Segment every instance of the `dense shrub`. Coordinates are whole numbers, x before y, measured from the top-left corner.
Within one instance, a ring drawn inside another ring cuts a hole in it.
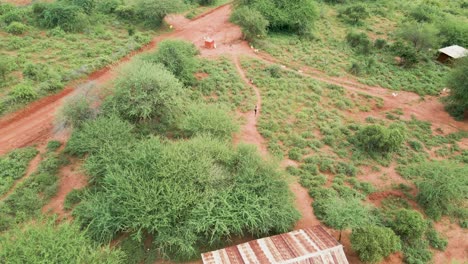
[[[418,203],[424,208],[427,215],[432,218],[438,220],[443,215],[452,215],[461,208],[467,208],[463,204],[463,200],[468,194],[468,178],[465,176],[468,175],[468,167],[452,162],[425,162],[427,163],[415,164],[399,169],[399,171],[404,177],[414,179],[419,190],[417,197]]]
[[[34,89],[31,83],[27,82],[23,82],[13,87],[9,94],[12,98],[13,101],[20,102],[27,102],[32,100],[36,98],[37,97],[37,93]]]
[[[409,13],[410,17],[411,17],[418,22],[432,22],[436,16],[437,10],[436,12],[435,8],[427,4],[420,4],[412,9]]]
[[[231,18],[230,18],[232,22],[237,24],[241,26],[244,38],[245,39],[251,41],[257,38],[265,37],[267,33],[267,28],[269,24],[268,20],[265,19],[261,13],[254,9],[252,9],[246,6],[242,7],[238,8],[232,13]]]
[[[395,217],[391,225],[392,228],[399,237],[404,241],[408,242],[417,241],[421,239],[427,227],[427,224],[422,215],[418,212],[414,210],[401,209],[395,213]]]
[[[441,235],[436,231],[431,223],[425,234],[430,246],[438,250],[443,251],[445,250],[448,244],[448,242],[446,238],[441,237]]]
[[[241,6],[247,6],[260,12],[269,23],[269,29],[276,31],[291,31],[304,36],[311,36],[313,29],[313,22],[316,20],[317,16],[316,8],[314,2],[309,0],[237,0],[237,4]]]
[[[414,45],[409,45],[401,41],[396,41],[391,47],[391,51],[397,56],[401,57],[400,65],[407,67],[410,67],[417,63],[419,59],[419,55]]]
[[[6,32],[17,35],[20,35],[24,33],[28,30],[28,26],[27,26],[20,22],[14,22],[10,23],[6,28]]]
[[[117,7],[123,4],[123,1],[121,0],[100,0],[97,4],[96,8],[99,12],[107,14],[114,13],[116,12]]]
[[[132,141],[132,132],[134,128],[132,125],[114,116],[108,117],[99,117],[96,119],[84,123],[80,129],[75,130],[67,144],[65,151],[74,155],[83,155],[87,153],[96,153],[104,146],[115,146],[122,145],[123,148]]]
[[[372,263],[376,263],[381,262],[385,258],[396,251],[400,250],[400,243],[399,239],[391,229],[383,227],[373,226],[365,226],[353,229],[350,239],[353,250],[358,253],[359,257],[362,261]]]
[[[387,41],[384,39],[382,39],[378,38],[380,39],[376,39],[374,43],[374,47],[377,49],[382,49],[386,47],[387,47]]]
[[[333,198],[316,199],[313,205],[315,215],[328,226],[337,229],[341,231],[349,228],[356,228],[364,225],[371,224],[375,221],[372,215],[369,207],[363,205],[359,199],[355,198],[346,199],[337,197],[331,197]],[[341,238],[341,232],[340,233],[340,240]]]
[[[134,6],[128,5],[120,5],[116,7],[115,12],[118,16],[119,17],[123,19],[133,19],[135,16],[135,10]]]
[[[181,0],[137,0],[135,4],[135,12],[137,16],[149,26],[153,27],[157,27],[161,25],[165,16],[170,13],[176,12],[180,9],[183,4]]]
[[[103,187],[86,196],[74,211],[78,221],[88,228],[91,235],[97,240],[106,242],[120,232],[135,232],[135,236],[141,240],[143,234],[153,235],[153,242],[161,254],[179,259],[187,259],[199,254],[200,247],[204,248],[222,243],[227,237],[245,235],[263,236],[274,233],[287,231],[299,217],[291,202],[292,198],[287,186],[274,166],[265,163],[253,147],[240,145],[235,151],[225,143],[204,137],[199,137],[186,141],[162,143],[158,138],[152,138],[138,143],[120,156],[109,156],[105,159]]]
[[[380,125],[369,125],[362,128],[356,133],[355,138],[355,143],[360,147],[370,152],[379,153],[383,154],[391,152],[398,150],[406,139],[406,135],[404,127],[397,125],[392,125],[388,128]]]
[[[371,52],[372,44],[371,40],[369,38],[365,33],[349,32],[346,37],[346,40],[351,47],[358,52],[363,54],[367,54]]]
[[[0,196],[2,195],[10,188],[14,181],[24,176],[29,163],[37,154],[37,150],[33,148],[23,148],[14,150],[3,156],[0,156]]]
[[[228,109],[220,105],[192,104],[186,109],[186,116],[182,118],[181,129],[186,136],[190,136],[207,134],[220,139],[227,139],[231,138],[234,132],[238,131],[239,126],[233,122],[233,118],[228,113]]]
[[[13,7],[12,9],[6,8],[10,10],[4,12],[0,17],[0,21],[2,21],[6,24],[8,25],[14,22],[18,22],[23,23],[27,22],[28,18],[27,10],[23,8],[19,8]]]
[[[6,80],[7,74],[13,70],[15,66],[15,64],[12,60],[5,56],[0,56],[0,80]],[[1,84],[0,86],[1,88]]]
[[[116,81],[115,95],[109,98],[108,105],[115,109],[123,118],[135,122],[152,120],[156,120],[163,124],[171,124],[174,119],[180,115],[181,109],[180,99],[182,92],[182,84],[174,76],[160,64],[155,64],[148,62],[138,60],[122,68],[119,76]]]
[[[0,240],[0,262],[5,263],[106,263],[110,264],[117,263],[122,263],[123,253],[116,249],[111,251],[109,248],[99,248],[94,246],[92,241],[87,237],[85,232],[81,231],[77,225],[65,222],[57,226],[51,219],[46,223],[39,223],[36,221],[25,226],[15,228],[3,234]]]
[[[457,63],[455,68],[451,72],[447,79],[447,86],[451,89],[449,97],[448,96],[449,105],[455,106],[459,109],[459,113],[452,113],[458,115],[458,117],[463,118],[463,116],[468,110],[468,74],[467,76],[468,68],[468,58],[463,58]]]
[[[468,23],[461,23],[457,20],[452,18],[453,19],[445,19],[438,23],[439,35],[440,40],[441,38],[441,45],[444,46],[458,45],[464,47],[468,47]]]
[[[405,245],[403,248],[404,255],[404,259],[405,263],[411,264],[415,264],[428,263],[432,258],[432,253],[429,249],[428,244],[428,242],[424,240],[418,240],[413,243]]]
[[[340,10],[339,15],[343,20],[351,24],[357,25],[358,24],[362,24],[362,20],[363,20],[369,17],[370,15],[365,5],[360,4],[356,4],[347,7],[344,9]]]
[[[166,68],[180,80],[185,84],[189,85],[194,83],[196,80],[194,74],[197,70],[198,66],[197,60],[195,57],[198,53],[197,48],[191,43],[185,41],[179,40],[164,40],[158,44],[158,48],[157,52],[145,57],[145,60],[155,63],[159,63],[163,64]]]
[[[95,9],[97,4],[97,0],[62,0],[62,1],[67,3],[70,5],[74,5],[79,7],[87,14],[91,14],[94,10]],[[98,0],[100,1],[102,0]]]
[[[59,3],[51,3],[37,6],[37,14],[38,20],[40,25],[47,28],[54,28],[59,27],[65,31],[70,32],[75,32],[83,30],[88,24],[88,19],[80,7],[74,5],[70,5],[63,3],[57,2]]]
[[[84,122],[94,117],[94,112],[90,105],[89,99],[84,96],[76,96],[69,99],[65,102],[63,106],[60,110],[59,119],[64,125],[69,126],[76,128],[80,127]]]

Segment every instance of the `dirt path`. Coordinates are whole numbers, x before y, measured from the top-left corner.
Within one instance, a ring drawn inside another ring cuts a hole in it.
[[[64,167],[59,170],[59,185],[57,193],[42,209],[42,213],[48,213],[50,212],[58,215],[58,219],[70,218],[70,212],[64,210],[64,202],[67,195],[69,193],[74,189],[81,189],[87,185],[87,180],[86,176],[82,174],[79,170],[81,163],[75,161],[69,165]]]
[[[26,171],[25,175],[21,178],[15,181],[14,183],[9,190],[5,194],[0,197],[0,203],[10,196],[16,189],[17,187],[34,173],[37,169],[40,163],[41,159],[41,155],[43,151],[44,150],[40,151],[30,162]]]
[[[261,115],[261,109],[262,101],[260,91],[252,82],[252,81],[247,78],[245,73],[241,66],[238,55],[233,58],[237,70],[243,81],[253,89],[256,95],[257,115],[253,110],[242,114],[246,120],[246,122],[243,126],[239,135],[236,135],[234,139],[234,145],[243,142],[256,145],[263,156],[269,156],[268,151],[265,145],[265,140],[258,131],[257,126],[257,122]],[[315,216],[311,205],[313,201],[309,195],[307,190],[296,181],[289,184],[289,186],[295,197],[295,205],[301,214],[301,219],[296,224],[294,228],[296,230],[320,224],[320,221]],[[285,160],[281,163],[283,168],[288,165],[298,165],[290,160]]]

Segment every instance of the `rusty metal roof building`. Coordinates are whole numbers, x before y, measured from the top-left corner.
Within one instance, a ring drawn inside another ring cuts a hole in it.
[[[316,226],[310,228],[298,230],[283,234],[256,240],[230,247],[202,254],[203,264],[264,264],[268,263],[297,264],[348,264],[342,245],[335,239],[321,226]]]

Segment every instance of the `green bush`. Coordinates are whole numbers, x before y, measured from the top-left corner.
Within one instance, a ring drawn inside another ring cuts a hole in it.
[[[94,193],[89,193],[75,209],[76,220],[89,230],[91,236],[100,241],[108,241],[121,231],[133,231],[135,236],[141,239],[143,234],[153,235],[153,245],[159,249],[161,254],[178,259],[186,259],[199,255],[200,249],[215,245],[221,245],[226,238],[244,235],[264,236],[268,234],[287,231],[295,223],[299,216],[292,203],[292,197],[278,170],[273,165],[265,164],[254,147],[242,145],[233,150],[230,142],[224,142],[203,137],[199,137],[185,141],[163,143],[157,137],[141,141],[118,156],[107,156],[103,165],[104,171],[103,186]]]
[[[403,241],[408,242],[416,241],[421,240],[424,233],[427,227],[427,224],[422,215],[418,212],[414,210],[401,209],[395,213],[395,217],[391,225],[392,228],[395,232]]]
[[[183,4],[182,0],[135,0],[135,12],[136,16],[149,26],[154,27],[159,27],[162,23],[164,18],[167,14],[176,12],[180,10]]]
[[[198,63],[195,57],[198,53],[198,51],[194,44],[180,40],[164,40],[158,44],[158,48],[157,52],[145,57],[144,60],[156,63],[161,63],[173,74],[186,85],[192,85],[196,80],[194,75],[198,68]]]
[[[129,20],[134,18],[135,16],[135,10],[134,6],[128,5],[120,5],[116,7],[115,12],[120,18]]]
[[[464,47],[468,47],[468,23],[461,23],[456,19],[452,18],[450,19],[445,19],[440,21],[438,25],[439,32],[439,36],[441,40],[441,45],[444,46],[458,45]]]
[[[365,225],[372,224],[375,220],[371,212],[370,207],[363,205],[359,198],[342,198],[338,197],[324,198],[321,199],[316,197],[313,204],[314,212],[318,219],[324,222],[328,226],[340,230],[340,240],[341,238],[341,231],[350,228],[357,228]]]
[[[412,9],[409,14],[412,18],[418,22],[432,22],[436,16],[436,12],[435,8],[427,4],[420,4]]]
[[[419,55],[416,49],[413,45],[409,45],[401,41],[396,41],[391,47],[391,51],[397,56],[401,57],[400,65],[407,67],[410,67],[416,64],[419,60]]]
[[[30,161],[37,155],[38,151],[33,148],[25,148],[23,149],[18,149],[14,150],[3,156],[0,156],[0,196],[6,192],[12,185],[14,181],[24,176],[28,167]]]
[[[65,199],[64,204],[64,209],[66,210],[70,210],[72,207],[73,206],[77,204],[81,201],[83,194],[83,189],[74,189],[68,193]]]
[[[15,64],[12,60],[5,56],[0,56],[0,80],[6,80],[7,78],[7,74],[11,72],[14,69],[15,65]],[[1,88],[1,84],[0,86]]]
[[[362,24],[362,20],[364,20],[369,17],[370,17],[370,14],[365,6],[361,4],[356,4],[349,6],[339,11],[339,16],[347,22],[354,25]]]
[[[10,33],[11,34],[20,35],[24,33],[28,30],[28,26],[27,26],[20,22],[12,22],[11,24],[6,27],[6,32]]]
[[[13,87],[9,94],[12,98],[13,101],[18,102],[28,102],[33,100],[37,97],[37,93],[34,89],[31,83],[27,82],[23,82]]]
[[[181,113],[181,101],[183,88],[181,82],[174,77],[174,75],[167,70],[160,64],[155,64],[148,62],[137,60],[124,67],[120,72],[120,74],[116,81],[115,95],[109,98],[107,103],[108,107],[115,109],[122,117],[133,122],[156,120],[163,126],[171,125],[174,121]]]
[[[100,0],[97,4],[96,8],[98,12],[102,13],[107,14],[115,13],[117,8],[123,4],[123,1],[121,0]]]
[[[461,119],[465,116],[464,115],[468,110],[468,77],[466,73],[468,72],[468,58],[463,58],[457,63],[455,68],[451,72],[447,79],[447,86],[451,89],[450,94],[448,98],[448,108],[454,109],[458,109],[459,112],[457,116]],[[457,114],[455,111],[451,111],[452,114]]]
[[[464,176],[468,174],[468,167],[452,162],[427,162],[425,163],[411,165],[404,168],[399,171],[404,177],[414,179],[419,190],[416,198],[419,204],[424,208],[427,215],[432,218],[438,220],[443,215],[452,215],[457,208],[467,208],[463,204],[463,200],[468,194],[467,188],[468,184],[468,179]]]
[[[365,226],[353,229],[350,239],[353,250],[357,252],[361,261],[368,263],[376,263],[381,262],[385,258],[391,254],[401,249],[400,240],[391,229],[383,227],[373,226]]]
[[[68,5],[64,3],[59,2],[55,3],[50,3],[42,5],[37,6],[37,18],[41,26],[48,28],[54,28],[59,27],[67,32],[75,32],[82,31],[88,24],[88,19],[80,7],[73,5]]]
[[[413,243],[404,246],[403,249],[404,255],[404,259],[405,263],[412,264],[417,264],[428,263],[432,258],[432,252],[429,250],[427,241],[422,240],[418,240]]]
[[[252,9],[258,10],[269,23],[268,29],[275,31],[291,31],[303,36],[312,36],[314,22],[317,18],[317,13],[314,1],[304,0],[237,0],[236,4],[240,6],[247,6]]]
[[[14,7],[8,11],[5,11],[3,15],[0,16],[0,21],[2,21],[7,25],[8,25],[14,22],[26,23],[27,19],[28,21],[28,17],[27,10],[23,8],[21,8]]]
[[[372,47],[372,43],[368,36],[365,33],[349,32],[346,37],[346,40],[351,47],[356,51],[363,54],[369,54],[371,51]]]
[[[75,96],[67,100],[64,104],[60,110],[58,120],[63,123],[67,126],[70,126],[76,128],[80,127],[84,122],[94,117],[94,112],[90,105],[89,99],[84,96],[78,95],[80,96]]]
[[[397,125],[392,125],[388,128],[380,125],[369,125],[362,128],[356,133],[355,138],[355,143],[360,147],[367,151],[375,153],[379,153],[384,154],[398,150],[406,139],[405,127]]]
[[[123,253],[116,249],[102,248],[94,246],[92,241],[87,237],[85,232],[81,231],[77,225],[66,222],[59,225],[55,225],[53,220],[49,220],[45,223],[35,221],[24,226],[17,227],[3,234],[0,240],[0,262],[19,263],[106,263],[110,264],[117,263],[122,263]]]
[[[83,11],[83,12],[87,14],[91,14],[95,9],[97,4],[97,0],[62,0],[62,1],[67,3],[70,5],[74,5],[80,7]],[[102,0],[98,0],[100,1]]]
[[[399,37],[413,44],[414,48],[418,51],[426,50],[431,48],[438,47],[438,31],[433,25],[425,24],[405,24],[400,29],[398,33]]]
[[[384,39],[379,39],[381,38],[377,39],[376,39],[374,43],[374,47],[377,49],[384,49],[388,45],[386,40]]]
[[[185,135],[191,137],[197,135],[207,134],[220,139],[228,139],[232,138],[233,133],[237,132],[239,128],[238,124],[234,123],[232,118],[228,113],[228,109],[220,105],[192,104],[186,108],[186,116],[182,118],[181,129]]]
[[[431,223],[428,228],[425,234],[430,246],[438,250],[443,251],[445,250],[448,244],[448,240],[440,236],[440,234],[436,231]]]
[[[252,9],[246,6],[238,8],[232,13],[230,20],[234,23],[238,24],[242,29],[244,39],[251,41],[255,39],[263,37],[267,35],[267,28],[269,24],[268,20],[265,19],[261,13],[254,9]]]
[[[47,146],[47,150],[50,152],[56,151],[62,144],[60,141],[54,140],[52,140],[48,142]]]

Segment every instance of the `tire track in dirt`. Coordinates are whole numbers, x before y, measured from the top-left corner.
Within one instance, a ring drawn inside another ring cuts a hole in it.
[[[236,145],[241,142],[243,142],[256,145],[263,156],[269,156],[268,151],[265,145],[265,140],[258,131],[257,126],[257,121],[261,114],[261,107],[262,101],[260,91],[247,77],[240,63],[239,57],[235,56],[233,60],[239,75],[246,84],[254,90],[256,96],[258,111],[256,116],[253,110],[242,114],[247,121],[243,126],[239,135],[234,138],[234,144]],[[296,230],[320,224],[320,222],[316,217],[313,212],[312,204],[313,200],[309,195],[307,189],[302,186],[296,180],[288,185],[295,198],[295,207],[301,214],[301,218],[295,225],[294,229]],[[282,164],[284,168],[284,165],[293,164],[293,162],[289,160],[284,160]]]

